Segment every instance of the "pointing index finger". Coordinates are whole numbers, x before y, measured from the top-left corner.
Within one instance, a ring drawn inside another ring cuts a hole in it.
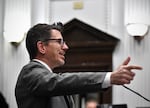
[[[126,66],[125,68],[130,70],[133,69],[142,70],[142,67],[141,66],[133,65],[128,65],[130,66]]]

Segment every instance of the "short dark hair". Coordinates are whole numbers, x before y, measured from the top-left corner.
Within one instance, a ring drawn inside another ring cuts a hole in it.
[[[42,41],[51,37],[51,35],[50,31],[53,29],[55,29],[61,32],[62,34],[63,28],[63,24],[60,22],[56,23],[55,23],[51,25],[47,24],[41,24],[41,23],[36,25],[29,29],[28,33],[27,31],[26,43],[26,47],[30,57],[30,60],[34,59],[36,56],[38,51],[37,47],[37,43],[38,41]]]

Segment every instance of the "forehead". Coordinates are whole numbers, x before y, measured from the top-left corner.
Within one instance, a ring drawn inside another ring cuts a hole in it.
[[[51,37],[60,38],[62,38],[62,35],[60,31],[56,29],[52,29],[51,32]]]

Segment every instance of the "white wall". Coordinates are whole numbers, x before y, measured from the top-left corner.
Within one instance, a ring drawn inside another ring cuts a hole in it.
[[[150,77],[149,69],[150,71],[149,63],[150,65],[150,46],[150,39],[148,33],[143,40],[139,43],[127,34],[124,23],[125,19],[125,4],[127,4],[126,0],[81,0],[83,3],[83,9],[79,10],[74,10],[73,5],[74,1],[81,1],[79,0],[50,0],[50,13],[49,18],[46,14],[46,20],[50,19],[50,23],[60,21],[65,23],[75,17],[97,28],[107,32],[111,34],[120,39],[120,43],[117,46],[113,55],[113,60],[114,66],[112,67],[116,68],[128,55],[132,57],[131,65],[132,63],[142,65],[144,69],[143,71],[138,71],[137,70],[135,80],[128,86],[139,92],[145,96],[150,99],[150,94],[149,92],[150,86],[148,82],[150,82],[149,75]],[[25,18],[22,24],[27,26],[36,21],[30,22],[33,20],[31,16],[30,4],[30,0],[5,0],[6,4],[5,5],[5,17],[4,22],[2,16],[3,16],[3,4],[2,0],[0,2],[0,23],[5,22],[4,27],[0,24],[0,42],[5,43],[2,45],[0,45],[0,50],[2,51],[0,54],[0,60],[2,60],[0,63],[0,78],[0,88],[6,97],[7,100],[10,105],[10,108],[17,108],[15,99],[14,94],[14,90],[17,77],[23,65],[27,63],[29,59],[25,46],[24,41],[17,47],[13,46],[5,40],[4,41],[2,37],[3,27],[7,31],[6,23],[7,24],[14,28],[25,27],[17,24],[18,20],[20,17],[16,12],[19,10],[25,14]],[[129,108],[134,108],[138,106],[150,106],[150,104],[124,88],[115,86],[113,89],[113,103],[127,103]],[[12,21],[11,16],[13,10],[13,15],[17,14],[17,18]],[[47,11],[47,7],[45,7],[45,11]],[[11,23],[16,21],[16,24]],[[147,4],[149,2],[146,0]],[[15,8],[17,11],[14,11]]]
[[[2,42],[3,38],[3,34],[2,36],[3,32],[3,21],[4,11],[3,13],[4,6],[3,8],[4,4],[4,1],[2,0],[0,0],[0,52],[1,50],[0,57],[0,92],[3,92],[3,40]]]
[[[50,18],[50,22],[56,22],[60,21],[64,23],[65,23],[74,18],[77,18],[81,20],[81,21],[85,21],[85,23],[92,25],[93,25],[97,28],[102,28],[100,29],[106,30],[107,22],[107,0],[93,0],[95,1],[89,0],[61,0],[63,1],[57,0],[59,1],[56,0],[52,1],[51,0],[51,5]],[[83,3],[83,9],[74,9],[73,6],[74,3],[78,1],[82,1]],[[101,14],[98,14],[99,13]]]
[[[17,81],[17,77],[23,65],[27,63],[29,60],[29,58],[26,50],[24,40],[18,47],[14,46],[10,43],[4,38],[3,41],[3,50],[2,52],[4,56],[3,57],[3,92],[5,96],[10,107],[11,108],[17,108],[14,91],[16,82]],[[27,28],[29,29],[30,21],[30,0],[5,0],[5,4],[4,13],[5,11],[4,18],[4,27],[3,25],[4,31],[3,36],[5,36],[5,33],[9,34],[10,38],[15,35],[19,35],[17,34],[20,33],[19,36],[23,36],[26,31],[26,27]]]
[[[128,35],[124,25],[124,40],[121,41],[124,41],[124,57],[127,56],[131,56],[132,59],[130,64],[137,64],[143,66],[143,70],[141,71],[136,71],[136,76],[133,82],[129,85],[128,86],[134,90],[138,92],[149,99],[150,99],[150,93],[149,91],[150,87],[149,83],[150,81],[149,77],[150,75],[149,70],[150,72],[150,66],[149,68],[150,60],[149,62],[150,56],[149,57],[150,53],[150,37],[149,39],[150,34],[148,31],[147,35],[144,38],[144,39],[138,42],[138,41],[133,38],[133,37]],[[141,23],[148,24],[149,27],[150,22],[149,17],[150,19],[150,1],[148,0],[125,0],[124,4],[124,24],[132,23]],[[117,87],[115,86],[113,90],[113,99],[114,103],[127,103],[129,107],[129,108],[133,108],[141,106],[150,106],[150,103],[146,101],[138,96],[122,87]]]

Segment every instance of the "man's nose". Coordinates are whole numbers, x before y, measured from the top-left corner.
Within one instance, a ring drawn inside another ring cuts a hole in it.
[[[65,51],[69,49],[68,45],[65,43],[64,43],[63,47],[62,47]]]

